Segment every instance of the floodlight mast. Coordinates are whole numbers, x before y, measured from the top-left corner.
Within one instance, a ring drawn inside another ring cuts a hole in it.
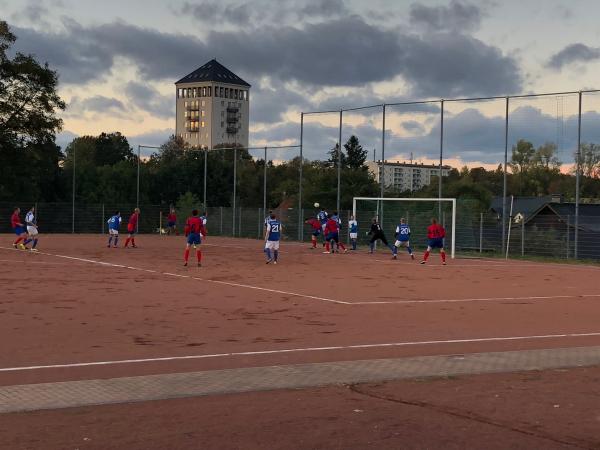
[[[357,200],[376,201],[393,201],[410,202],[408,201],[417,202],[441,202],[450,202],[452,205],[452,221],[451,240],[452,238],[451,247],[451,258],[455,259],[455,248],[456,226],[456,198],[412,198],[368,197],[353,197],[353,204],[352,211],[356,220],[357,215]]]

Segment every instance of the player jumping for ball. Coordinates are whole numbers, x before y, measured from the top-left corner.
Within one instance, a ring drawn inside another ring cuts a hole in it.
[[[393,258],[395,254],[395,247],[389,244],[386,238],[382,228],[379,222],[377,217],[373,218],[370,230],[367,234],[371,236],[369,244],[371,254],[374,253],[374,249],[376,241],[379,240],[385,245],[392,251]]]
[[[192,216],[187,219],[184,230],[186,238],[186,246],[184,254],[184,266],[188,266],[190,247],[192,247],[196,250],[197,262],[198,267],[201,267],[202,254],[200,248],[198,247],[201,243],[201,236],[206,236],[207,233],[202,220],[199,216],[198,210],[194,209],[192,212]]]
[[[397,249],[401,247],[405,247],[408,253],[413,261],[415,258],[410,245],[410,236],[411,232],[409,226],[404,218],[400,218],[400,224],[396,227],[395,234],[396,239],[395,244],[394,260],[396,259],[397,253]]]
[[[425,264],[433,248],[440,248],[440,254],[443,265],[446,265],[446,256],[444,246],[445,231],[444,227],[437,223],[437,219],[433,218],[431,220],[431,225],[427,228],[428,246],[426,251],[420,264]]]
[[[317,240],[318,236],[322,233],[322,230],[320,221],[316,218],[312,218],[307,220],[306,219],[305,223],[310,225],[311,227],[312,232],[311,239],[311,245],[310,249],[315,249],[317,246]]]
[[[326,248],[323,253],[329,254],[335,252],[335,245],[340,248],[345,252],[347,252],[347,250],[343,243],[339,242],[339,222],[335,214],[329,218],[326,224],[325,230]]]
[[[133,248],[136,248],[135,239],[135,234],[137,233],[138,221],[140,212],[140,208],[135,208],[132,214],[129,219],[128,225],[127,226],[128,236],[123,247],[128,248],[128,244],[131,242]]]
[[[281,223],[276,219],[276,215],[272,213],[268,222],[265,234],[265,246],[264,251],[267,259],[266,264],[273,262],[273,264],[277,264],[278,260],[279,246],[282,228]],[[273,251],[273,254],[270,252]]]
[[[325,246],[326,235],[325,230],[327,224],[328,218],[328,214],[325,210],[325,208],[321,208],[320,212],[316,215],[321,225],[322,232],[323,236],[323,246]]]

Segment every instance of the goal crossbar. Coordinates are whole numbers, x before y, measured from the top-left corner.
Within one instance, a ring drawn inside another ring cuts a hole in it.
[[[354,218],[357,216],[357,201],[363,200],[368,201],[383,201],[387,202],[389,201],[410,202],[448,202],[452,204],[451,235],[451,258],[455,259],[455,247],[456,225],[456,198],[404,198],[382,197],[353,197],[353,205],[352,209]]]

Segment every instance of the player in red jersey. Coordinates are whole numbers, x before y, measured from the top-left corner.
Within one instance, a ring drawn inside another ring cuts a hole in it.
[[[26,229],[25,225],[21,222],[20,215],[20,208],[16,207],[13,212],[11,216],[11,226],[17,237],[13,244],[14,249],[18,248],[24,250],[28,249],[21,241],[25,240],[27,235],[26,233]]]
[[[335,215],[328,218],[326,223],[325,228],[326,250],[322,253],[331,253],[335,252],[334,243],[338,245],[345,253],[347,250],[343,243],[339,241],[339,223]]]
[[[127,226],[128,236],[123,247],[127,248],[130,241],[133,248],[136,248],[135,239],[135,235],[138,229],[138,221],[140,212],[140,208],[135,208],[132,214],[129,219],[128,225]]]
[[[188,265],[189,254],[191,245],[196,251],[198,268],[199,266],[200,268],[202,256],[201,251],[198,247],[201,243],[202,237],[205,237],[207,232],[202,220],[198,215],[198,210],[192,210],[192,216],[187,219],[184,230],[187,239],[186,244],[186,248],[184,254],[184,266]]]
[[[177,219],[176,212],[174,208],[171,208],[169,213],[167,217],[167,229],[168,227],[167,234],[169,235],[173,232],[175,235],[179,235],[179,232],[177,230],[177,224],[176,226]]]
[[[436,219],[432,217],[431,221],[431,225],[427,228],[428,246],[426,251],[420,264],[425,264],[433,248],[440,248],[440,255],[442,260],[442,264],[446,266],[446,256],[444,248],[444,239],[446,235],[445,229],[442,225],[438,224]]]
[[[317,246],[317,237],[321,234],[322,230],[322,227],[320,221],[316,218],[312,218],[307,220],[306,219],[305,223],[310,225],[312,230],[311,241],[311,249],[315,249]]]

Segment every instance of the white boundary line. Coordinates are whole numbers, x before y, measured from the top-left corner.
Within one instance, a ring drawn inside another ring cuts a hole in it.
[[[134,359],[61,364],[28,366],[0,368],[0,372],[14,372],[47,369],[70,368],[96,366],[108,366],[112,365],[159,362],[185,360],[207,359],[228,357],[269,355],[276,354],[308,352],[361,349],[434,345],[439,344],[455,344],[470,343],[536,340],[563,338],[595,337],[600,336],[600,332],[591,332],[589,333],[574,333],[539,335],[479,338],[463,339],[416,341],[372,344],[360,344],[341,346],[312,347],[239,352],[233,352],[210,354]]]
[[[255,290],[303,298],[344,305],[380,305],[438,303],[486,302],[503,301],[553,300],[573,298],[593,298],[600,297],[600,294],[581,294],[546,296],[500,297],[482,298],[452,299],[420,299],[377,301],[361,301],[351,302],[299,293],[239,283],[207,279],[190,275],[156,271],[157,270],[147,269],[72,256],[55,254],[44,252],[37,252],[36,255],[42,255],[51,256],[105,266],[145,272],[180,278],[189,279],[228,286]],[[0,249],[15,251],[19,251],[12,248],[0,247]]]

